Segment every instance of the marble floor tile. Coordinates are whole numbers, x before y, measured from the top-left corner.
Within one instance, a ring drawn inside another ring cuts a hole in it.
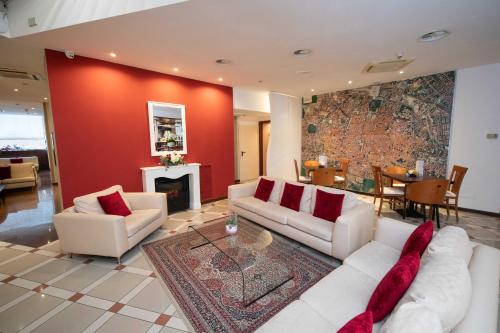
[[[87,293],[88,295],[103,299],[112,301],[117,302],[125,296],[129,292],[146,278],[146,277],[139,275],[130,273],[122,272],[117,272],[117,273]]]
[[[74,303],[32,331],[38,333],[54,333],[56,332],[73,333],[81,332],[102,315],[106,311],[76,303]]]
[[[156,279],[148,285],[136,296],[130,301],[127,304],[135,307],[148,310],[160,313],[163,313],[172,302],[165,292],[157,279]]]
[[[0,307],[1,307],[19,297],[24,294],[28,291],[27,289],[16,286],[9,284],[4,284],[0,285]]]
[[[23,260],[18,260],[7,263],[0,266],[0,273],[11,275],[14,275],[27,269],[50,259],[50,258],[45,256],[34,254],[29,253],[21,259]]]
[[[10,248],[4,248],[0,249],[0,263],[2,263],[8,260],[25,253],[24,251]]]
[[[106,275],[110,271],[109,269],[93,265],[85,265],[81,268],[66,277],[60,280],[52,285],[56,287],[73,291],[78,292],[92,284],[92,283]]]
[[[152,323],[137,319],[118,314],[115,314],[96,331],[96,333],[100,333],[133,332],[147,332],[152,325]]]
[[[69,260],[59,259],[61,260],[56,260],[40,267],[39,268],[28,273],[21,276],[25,279],[37,282],[44,283],[50,280],[79,265],[80,263]]]

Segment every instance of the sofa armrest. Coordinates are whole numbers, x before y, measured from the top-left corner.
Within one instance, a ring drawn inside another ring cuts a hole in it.
[[[257,183],[255,182],[250,182],[248,183],[238,184],[234,185],[230,185],[228,188],[228,197],[229,201],[240,198],[245,197],[253,196],[254,195]]]
[[[339,217],[335,223],[332,239],[333,244],[332,249],[332,256],[339,259],[343,260],[353,252],[360,248],[371,240],[373,236],[373,230],[375,219],[374,205],[368,203],[360,202],[356,206]]]
[[[151,209],[160,209],[162,213],[161,219],[163,220],[167,219],[168,213],[167,201],[165,193],[147,192],[125,192],[124,194],[125,198],[129,201],[132,210]]]
[[[407,223],[388,218],[379,218],[376,224],[376,229],[374,239],[375,240],[391,247],[397,250],[401,251],[403,248],[406,241],[410,235],[417,226]]]
[[[61,249],[65,252],[83,254],[119,257],[128,250],[128,239],[124,217],[115,215],[75,213],[63,212],[55,215],[53,221],[60,241]]]

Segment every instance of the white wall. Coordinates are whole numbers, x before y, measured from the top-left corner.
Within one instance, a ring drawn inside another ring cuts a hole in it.
[[[488,65],[460,70],[457,71],[456,83],[452,116],[451,134],[449,151],[448,170],[448,175],[453,165],[457,164],[469,168],[461,188],[459,206],[478,210],[500,213],[500,139],[486,139],[486,133],[500,133],[500,63],[497,64]]]
[[[239,88],[235,87],[233,90],[233,109],[238,110],[250,111],[265,112],[269,114],[270,110],[269,91],[262,91],[247,89]]]
[[[270,99],[271,121],[272,126],[268,152],[267,176],[277,177],[289,180],[295,180],[295,171],[293,161],[295,158],[300,164],[301,150],[301,130],[302,112],[301,99],[286,95],[274,93],[270,93]]]

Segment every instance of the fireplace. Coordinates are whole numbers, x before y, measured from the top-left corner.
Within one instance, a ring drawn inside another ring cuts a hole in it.
[[[167,198],[168,208],[168,214],[175,212],[189,209],[190,203],[189,175],[187,174],[176,179],[174,179],[163,177],[159,177],[155,179],[155,192],[165,193]]]

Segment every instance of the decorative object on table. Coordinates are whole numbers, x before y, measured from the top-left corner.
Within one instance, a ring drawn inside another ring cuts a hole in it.
[[[326,167],[328,162],[328,157],[325,155],[320,155],[318,160],[320,165],[321,166]]]
[[[168,152],[176,152],[180,154],[187,154],[186,122],[185,117],[185,105],[148,101],[148,109],[150,133],[150,138],[151,156],[160,156]]]
[[[231,213],[233,214],[230,214],[226,221],[226,231],[229,233],[236,233],[238,228],[238,217],[236,213]]]
[[[320,164],[319,163],[318,161],[313,160],[309,160],[304,162],[304,166],[308,169],[313,169],[318,168]]]
[[[418,177],[419,176],[423,176],[424,174],[424,160],[419,159],[419,160],[416,161],[416,165],[415,169],[416,169]]]
[[[160,156],[160,163],[166,167],[164,168],[167,168],[171,166],[181,165],[185,164],[184,159],[184,157],[180,154],[176,152],[171,153],[173,154],[169,154]]]
[[[415,177],[415,179],[418,175],[418,174],[417,170],[413,169],[411,169],[405,174],[409,177]]]

